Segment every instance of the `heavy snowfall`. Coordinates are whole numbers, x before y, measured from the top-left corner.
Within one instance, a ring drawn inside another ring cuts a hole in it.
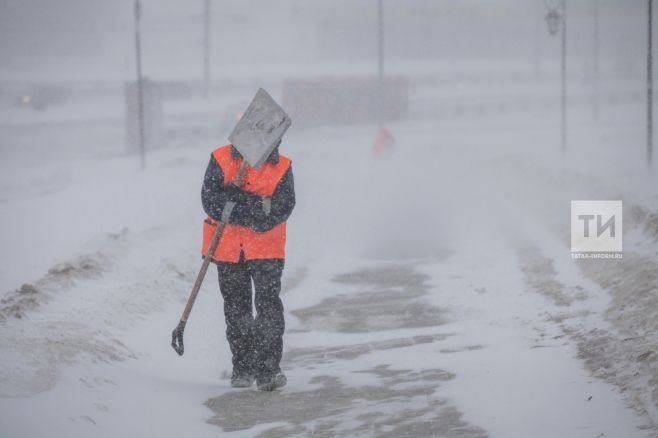
[[[647,133],[658,117],[647,109],[657,92],[646,89],[656,78],[650,66],[649,0],[484,1],[298,0],[92,1],[0,0],[0,437],[242,437],[335,436],[491,438],[658,437],[658,154]],[[185,330],[185,354],[178,357],[169,344],[201,265],[201,186],[211,151],[227,143],[231,131],[258,89],[264,87],[293,119],[279,149],[294,162],[296,207],[289,219],[281,294],[285,315],[282,363],[289,384],[274,392],[231,388],[231,359],[216,268],[211,263]],[[609,258],[575,258],[572,253],[572,200],[623,201],[622,251]],[[140,118],[144,127],[143,151],[139,139]]]

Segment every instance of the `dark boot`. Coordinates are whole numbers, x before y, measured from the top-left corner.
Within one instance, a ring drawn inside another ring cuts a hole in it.
[[[279,371],[274,374],[269,376],[260,376],[257,381],[257,388],[262,391],[273,391],[280,388],[284,387],[287,383],[287,379],[284,373]]]
[[[253,383],[255,379],[254,375],[252,374],[240,371],[234,368],[231,378],[231,386],[235,388],[246,388],[250,387]]]

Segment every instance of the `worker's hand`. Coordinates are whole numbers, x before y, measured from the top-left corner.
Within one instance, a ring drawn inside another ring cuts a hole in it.
[[[241,212],[246,215],[249,216],[251,221],[260,222],[264,221],[268,216],[271,205],[271,200],[268,198],[263,198],[256,194],[245,191],[233,184],[230,184],[224,188],[228,201],[234,202],[239,207]],[[223,218],[222,221],[226,222]]]
[[[228,200],[241,204],[245,204],[249,203],[254,195],[246,192],[240,188],[233,184],[228,184],[224,189]]]

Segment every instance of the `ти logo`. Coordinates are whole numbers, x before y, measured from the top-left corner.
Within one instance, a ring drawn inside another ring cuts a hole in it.
[[[622,201],[571,201],[571,250],[573,258],[621,258],[622,246]],[[600,254],[600,252],[608,256],[597,257],[591,256],[592,253]]]

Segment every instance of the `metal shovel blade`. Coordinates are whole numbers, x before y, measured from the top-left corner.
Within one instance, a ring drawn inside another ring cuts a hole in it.
[[[288,115],[264,89],[260,88],[242,117],[229,136],[229,140],[251,166],[257,169],[265,161],[291,124],[291,120]]]

